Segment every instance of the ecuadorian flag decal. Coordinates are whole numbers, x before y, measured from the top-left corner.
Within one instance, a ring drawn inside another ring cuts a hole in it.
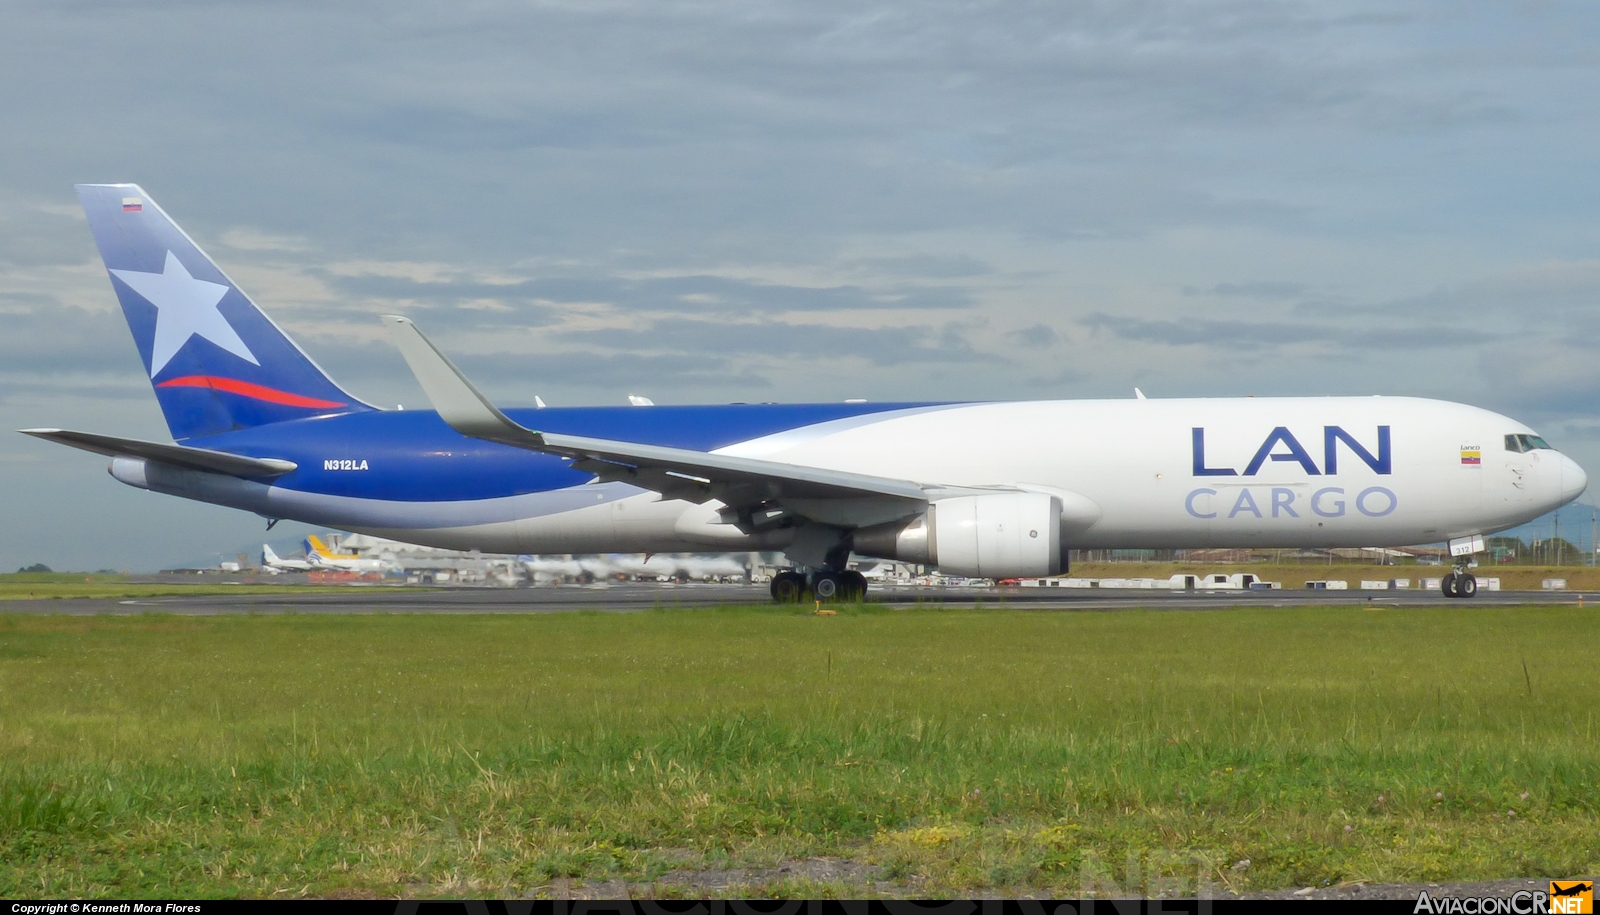
[[[1477,446],[1462,446],[1460,450],[1460,461],[1462,465],[1471,466],[1477,466],[1481,465],[1481,448]]]

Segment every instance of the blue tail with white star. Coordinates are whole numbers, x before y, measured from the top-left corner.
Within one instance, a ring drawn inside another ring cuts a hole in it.
[[[341,389],[135,184],[77,185],[78,195],[174,440],[179,440],[260,425],[332,413],[364,412],[374,409]]]

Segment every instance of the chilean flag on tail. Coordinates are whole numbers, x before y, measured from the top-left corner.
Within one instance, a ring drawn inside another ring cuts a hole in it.
[[[221,269],[135,184],[76,186],[92,231],[174,439],[178,440],[330,413],[368,412],[374,409],[341,389],[223,273]]]

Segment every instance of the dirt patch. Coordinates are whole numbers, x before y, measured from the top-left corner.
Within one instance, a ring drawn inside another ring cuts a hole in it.
[[[878,882],[882,872],[879,868],[844,859],[818,858],[784,863],[772,868],[687,871],[675,871],[664,875],[656,882],[666,885],[682,886],[716,892],[739,886],[761,885],[784,880],[802,880],[814,882],[866,885]]]
[[[654,881],[631,882],[620,879],[591,883],[561,878],[531,894],[558,899],[617,899],[668,896],[722,897],[762,896],[766,887],[790,882],[830,884],[839,888],[842,897],[919,898],[918,882],[888,882],[878,867],[838,858],[820,858],[784,862],[772,867],[670,871]],[[1494,881],[1378,884],[1355,883],[1326,887],[1289,888],[1235,895],[1216,888],[1216,899],[1259,899],[1415,900],[1423,891],[1435,899],[1447,897],[1509,897],[1518,891],[1548,891],[1549,879],[1513,878]],[[974,892],[970,898],[1050,899],[1057,895],[1048,889],[1013,887],[1002,890],[987,889]]]
[[[1423,891],[1432,898],[1451,897],[1508,897],[1521,890],[1548,892],[1550,879],[1513,878],[1493,881],[1448,883],[1351,884],[1319,888],[1308,887],[1247,894],[1237,898],[1274,899],[1348,899],[1416,900]]]
[[[669,871],[653,881],[629,882],[621,879],[590,883],[567,879],[555,879],[547,889],[552,899],[650,898],[660,895],[721,896],[762,895],[761,890],[769,885],[791,882],[835,884],[871,896],[913,894],[914,887],[883,882],[881,868],[841,858],[816,858],[781,862],[769,868],[689,869]]]

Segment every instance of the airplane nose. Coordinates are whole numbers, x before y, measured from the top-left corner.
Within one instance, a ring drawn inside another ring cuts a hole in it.
[[[1586,490],[1588,481],[1585,471],[1569,457],[1561,454],[1560,471],[1561,499],[1563,504],[1574,500]]]

